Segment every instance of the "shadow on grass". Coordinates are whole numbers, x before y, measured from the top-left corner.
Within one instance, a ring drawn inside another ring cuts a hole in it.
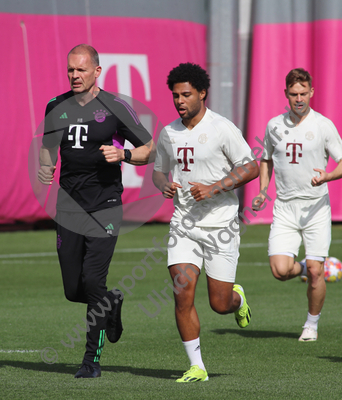
[[[43,372],[56,373],[68,374],[73,376],[81,366],[78,364],[69,364],[61,363],[51,364],[5,360],[0,360],[0,368],[8,366],[20,369]],[[133,375],[163,379],[175,380],[183,375],[184,371],[175,370],[157,369],[140,368],[125,366],[105,366],[101,366],[102,373],[106,371],[108,372],[121,373],[129,373]],[[210,378],[219,377],[226,374],[210,374]]]
[[[274,338],[281,337],[293,339],[298,339],[299,335],[296,333],[290,332],[268,331],[243,330],[239,329],[215,329],[210,331],[219,335],[232,334],[236,334],[243,337],[250,338],[264,339],[265,338]]]
[[[339,363],[337,362],[342,362],[342,357],[331,356],[327,356],[325,357],[317,357],[320,359],[324,359],[328,360],[332,362]]]

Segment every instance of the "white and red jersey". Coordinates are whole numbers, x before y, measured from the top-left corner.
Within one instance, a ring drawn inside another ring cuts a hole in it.
[[[328,188],[326,183],[317,187],[311,186],[311,179],[318,174],[313,168],[325,170],[330,156],[338,163],[342,158],[342,141],[336,128],[330,119],[311,109],[306,118],[299,125],[294,126],[289,116],[289,113],[282,114],[270,120],[267,126],[264,141],[264,146],[263,159],[268,160],[273,160],[275,174],[275,178],[277,197],[281,200],[288,200],[296,198],[301,199],[311,199],[321,197],[328,193]]]
[[[195,182],[210,185],[219,181],[226,177],[233,168],[253,161],[255,157],[242,135],[240,130],[229,120],[206,108],[205,116],[193,129],[189,130],[183,125],[181,117],[164,128],[157,143],[157,155],[154,170],[168,174],[170,170],[174,181],[181,185],[183,189],[178,189],[174,199],[175,211],[172,220],[180,222],[184,217],[189,216],[196,222],[196,226],[205,227],[225,227],[229,221],[235,217],[238,209],[238,199],[233,190],[218,194],[207,200],[196,202],[190,192],[191,186],[188,182]]]

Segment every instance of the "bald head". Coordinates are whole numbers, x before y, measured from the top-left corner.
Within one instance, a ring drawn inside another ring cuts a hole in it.
[[[87,44],[81,44],[76,46],[69,51],[68,56],[68,58],[70,54],[80,54],[82,55],[89,54],[92,63],[95,67],[99,66],[99,56],[97,51],[91,46]]]

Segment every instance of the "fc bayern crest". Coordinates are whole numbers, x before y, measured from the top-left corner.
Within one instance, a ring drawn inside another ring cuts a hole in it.
[[[208,138],[206,133],[202,133],[198,138],[199,143],[204,144],[207,142]]]
[[[308,131],[307,133],[306,131],[305,138],[310,141],[314,139],[314,133],[310,131]]]
[[[106,116],[108,116],[108,112],[105,110],[99,109],[101,110],[95,110],[97,111],[93,113],[94,115],[95,120],[99,123],[105,122]]]

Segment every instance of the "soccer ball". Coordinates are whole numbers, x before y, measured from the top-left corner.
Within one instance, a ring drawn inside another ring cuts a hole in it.
[[[326,282],[336,282],[342,279],[342,262],[336,258],[334,257],[328,257],[325,259],[324,268],[324,278]],[[302,275],[300,278],[302,282],[307,282],[308,279],[307,276]],[[305,259],[301,261],[305,263]]]
[[[324,269],[324,273],[325,281],[330,282],[336,282],[342,279],[342,265],[341,261],[334,257],[329,257],[325,259]]]

